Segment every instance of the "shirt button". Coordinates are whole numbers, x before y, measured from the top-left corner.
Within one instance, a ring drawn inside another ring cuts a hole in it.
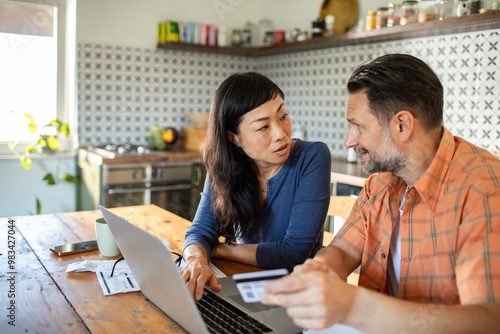
[[[385,259],[386,257],[385,253],[382,253],[382,259]]]

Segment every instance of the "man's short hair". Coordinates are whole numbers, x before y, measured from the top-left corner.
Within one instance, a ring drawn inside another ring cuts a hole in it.
[[[394,115],[401,110],[408,110],[419,120],[424,130],[428,132],[442,126],[443,122],[443,87],[435,72],[423,61],[413,56],[402,54],[389,54],[377,58],[370,62],[359,66],[350,77],[347,86],[349,94],[356,93],[362,91],[366,93],[371,111],[376,115],[382,125],[387,125]]]

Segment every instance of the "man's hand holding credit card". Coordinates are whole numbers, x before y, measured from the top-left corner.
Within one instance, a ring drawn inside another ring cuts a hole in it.
[[[288,274],[288,271],[285,269],[273,269],[275,270],[270,270],[247,273],[236,274],[232,276],[233,279],[236,283],[237,288],[244,301],[247,303],[253,303],[261,301],[261,297],[265,291],[264,290],[265,285],[270,281],[284,276]]]

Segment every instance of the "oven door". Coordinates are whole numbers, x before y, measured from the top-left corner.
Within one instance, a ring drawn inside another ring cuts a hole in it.
[[[104,192],[104,201],[103,205],[108,208],[113,207],[154,204],[186,219],[191,219],[196,209],[191,207],[191,191],[192,187],[190,183],[177,183],[175,184],[131,186],[107,186]]]
[[[151,187],[150,191],[147,195],[148,204],[154,204],[166,210],[186,219],[191,220],[196,208],[191,208],[191,191],[192,187],[190,183],[181,183],[181,184],[158,186]]]

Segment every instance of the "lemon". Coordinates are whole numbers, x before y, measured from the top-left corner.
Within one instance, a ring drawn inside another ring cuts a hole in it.
[[[171,129],[166,129],[162,135],[162,139],[167,143],[171,143],[173,142],[175,138],[174,133]]]

